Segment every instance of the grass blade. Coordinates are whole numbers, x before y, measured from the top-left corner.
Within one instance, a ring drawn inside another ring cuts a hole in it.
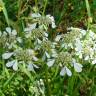
[[[1,6],[2,4],[3,12],[3,13],[5,17],[6,21],[9,27],[9,23],[8,14],[4,3],[3,0],[0,0]]]

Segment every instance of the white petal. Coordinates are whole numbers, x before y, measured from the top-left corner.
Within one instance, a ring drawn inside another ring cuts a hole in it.
[[[15,53],[11,52],[13,53],[4,53],[2,56],[3,59],[8,59]]]
[[[4,30],[3,32],[3,35],[6,36],[7,36],[7,34]]]
[[[18,37],[16,38],[19,43],[22,43],[22,41],[21,37]]]
[[[94,33],[95,34],[93,31],[89,30],[89,35],[90,37],[94,37]]]
[[[44,32],[46,33],[44,33],[46,37],[48,37],[48,33]]]
[[[82,54],[79,54],[79,58],[82,59]]]
[[[70,43],[67,45],[73,49],[73,45],[74,44]]]
[[[37,38],[38,44],[41,44],[42,42],[39,38],[38,40]]]
[[[78,63],[74,63],[74,67],[76,72],[81,72],[82,70],[83,65],[82,67],[82,65]]]
[[[68,76],[71,76],[72,74],[70,70],[66,67],[64,68],[66,68],[66,72]]]
[[[36,24],[38,23],[33,23],[35,24],[30,24],[28,25],[31,30],[35,29],[36,28]]]
[[[34,56],[33,55],[33,60],[36,61],[38,61],[38,58]]]
[[[11,32],[11,28],[9,27],[7,27],[6,30],[10,35]]]
[[[42,16],[38,13],[34,13],[30,15],[34,18],[36,18],[40,17]]]
[[[18,69],[18,64],[17,60],[15,60],[13,66],[13,70],[17,71]]]
[[[84,60],[88,60],[89,58],[89,56],[86,56]]]
[[[33,69],[33,64],[28,64],[28,70],[31,71],[35,72],[34,67]]]
[[[49,58],[50,58],[50,56],[46,51],[45,53],[46,57]]]
[[[34,67],[38,69],[39,67],[35,64],[33,64],[33,68]]]
[[[47,63],[48,67],[50,67],[54,64],[55,60],[56,59],[50,59]]]
[[[52,22],[54,21],[54,17],[49,14],[45,16],[49,18],[50,18]]]
[[[65,44],[63,44],[62,43],[61,48],[64,48],[65,46]]]
[[[24,32],[30,32],[32,30],[30,28],[26,28],[25,27]]]
[[[84,37],[86,35],[86,31],[84,30],[80,30],[80,31]]]
[[[81,52],[82,48],[82,44],[80,40],[81,39],[76,39],[76,41],[75,46],[76,46],[75,50],[79,52]]]
[[[15,60],[11,61],[10,60],[7,64],[6,62],[6,67],[10,67],[13,66],[13,65],[15,61]]]
[[[17,35],[17,31],[16,30],[12,30],[12,35],[16,35],[15,36]]]
[[[62,35],[57,35],[55,39],[56,42],[57,40],[57,42],[61,39]]]
[[[56,26],[54,22],[52,22],[52,28],[56,28]]]
[[[46,56],[45,52],[42,57],[42,60],[45,61],[46,57]]]
[[[96,64],[96,59],[92,61],[92,64]]]
[[[58,56],[57,53],[53,53],[52,56],[53,57],[57,57]]]
[[[63,76],[66,74],[66,69],[67,68],[63,67],[60,72],[60,75]]]

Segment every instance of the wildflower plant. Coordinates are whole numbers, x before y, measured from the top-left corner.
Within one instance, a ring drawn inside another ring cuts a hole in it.
[[[56,35],[56,36],[52,41],[49,37],[49,32],[48,28],[51,26],[52,29],[56,28],[54,17],[50,15],[43,15],[37,12],[29,14],[31,19],[29,23],[28,21],[25,28],[24,26],[23,35],[23,36],[19,34],[16,30],[10,27],[6,27],[5,30],[6,31],[0,31],[0,47],[4,50],[0,53],[1,55],[1,61],[4,61],[4,65],[10,70],[11,70],[11,68],[16,72],[22,72],[22,69],[28,76],[30,79],[30,75],[27,74],[29,74],[31,73],[36,75],[35,80],[37,77],[40,79],[34,82],[37,82],[31,86],[30,86],[29,90],[32,94],[34,96],[45,96],[45,92],[46,88],[45,89],[46,84],[47,86],[51,85],[48,83],[51,82],[49,77],[50,71],[53,72],[52,76],[55,72],[55,77],[59,75],[61,77],[68,75],[70,78],[73,74],[74,75],[75,72],[78,73],[82,72],[85,61],[86,62],[91,65],[92,64],[96,64],[96,34],[91,30],[86,30],[78,28],[71,27],[67,29],[67,33],[66,34]],[[50,93],[50,88],[48,88],[49,96],[51,96]],[[45,81],[40,77],[41,75],[44,79],[47,79]],[[39,70],[42,73],[38,73]],[[37,76],[39,74],[40,76]],[[46,81],[47,83],[47,84],[45,83]]]
[[[37,68],[39,68],[37,63],[37,65],[33,64],[39,60],[39,58],[49,66],[47,67],[54,67],[54,65],[59,65],[61,70],[60,73],[61,76],[65,75],[65,73],[69,76],[73,75],[71,71],[73,67],[74,68],[76,72],[81,72],[83,67],[83,64],[81,64],[81,59],[82,61],[86,61],[86,60],[90,63],[94,64],[96,63],[95,54],[96,54],[95,49],[96,45],[95,43],[96,38],[95,33],[90,30],[85,30],[77,28],[72,28],[74,27],[68,28],[68,32],[65,34],[57,35],[54,39],[53,41],[49,40],[48,35],[48,27],[51,23],[51,27],[54,28],[56,27],[54,19],[54,17],[50,15],[43,16],[39,13],[32,13],[30,16],[32,17],[32,21],[34,21],[34,23],[30,24],[31,23],[27,24],[29,26],[24,29],[24,35],[25,41],[23,41],[22,37],[16,36],[18,35],[16,31],[17,30],[13,30],[9,27],[8,26],[4,32],[0,32],[0,44],[4,44],[4,47],[8,46],[6,52],[2,54],[2,59],[4,59],[8,61],[6,64],[7,67],[13,67],[14,71],[18,70],[18,66],[24,64],[27,66],[26,68],[31,71],[31,70],[34,71],[34,67]],[[23,43],[27,41],[30,41],[30,45],[26,48],[19,45],[18,43]],[[13,49],[11,53],[9,49]],[[39,53],[39,57],[38,55]],[[57,47],[58,46],[60,47]]]

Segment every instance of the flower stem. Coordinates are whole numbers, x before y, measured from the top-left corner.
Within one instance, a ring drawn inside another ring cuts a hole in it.
[[[48,67],[46,66],[45,78],[47,87],[47,95],[50,96],[51,96],[50,83],[49,85],[48,76]]]
[[[6,4],[2,1],[4,0],[0,0],[0,2],[2,6],[3,13],[5,17],[5,19],[9,27],[9,20],[8,15],[5,5]]]
[[[44,15],[46,8],[48,1],[49,0],[45,0],[45,3],[44,8],[42,14],[43,15]]]
[[[88,17],[88,28],[87,26],[88,30],[90,27],[90,23],[92,23],[91,16],[90,6],[88,0],[85,0],[86,6]]]

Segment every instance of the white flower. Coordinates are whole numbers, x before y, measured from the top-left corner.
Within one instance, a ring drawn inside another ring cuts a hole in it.
[[[88,54],[84,59],[84,60],[88,60],[89,58]]]
[[[50,54],[49,56],[48,52],[45,52],[46,57],[49,58],[50,58]]]
[[[22,41],[21,37],[18,37],[16,38],[19,43],[22,43]]]
[[[2,56],[3,59],[8,59],[15,53],[11,52],[13,53],[6,52],[8,53],[4,53]]]
[[[36,24],[38,23],[33,23],[35,24],[28,24],[28,27],[24,29],[25,32],[29,32],[36,28]]]
[[[57,57],[58,55],[55,49],[51,49],[52,55],[52,57]]]
[[[89,36],[93,38],[95,34],[95,33],[90,30],[89,31]]]
[[[86,35],[86,31],[82,29],[80,31],[84,37]]]
[[[33,57],[35,53],[34,50],[30,49],[27,49],[27,51],[29,55],[33,55]]]
[[[30,31],[28,32],[27,32],[25,36],[26,38],[30,38],[31,34],[31,31]]]
[[[11,34],[15,36],[17,35],[17,31],[16,30],[12,30]]]
[[[11,32],[11,28],[10,27],[6,27],[6,31],[10,34]]]
[[[72,74],[70,70],[66,67],[66,66],[62,68],[60,72],[60,75],[63,76],[66,74],[69,76],[73,75]]]
[[[36,61],[38,61],[38,58],[34,56],[33,55],[33,60]]]
[[[81,64],[77,63],[75,59],[73,59],[73,65],[76,72],[81,72],[82,71],[82,67],[83,67]]]
[[[50,15],[46,15],[46,17],[48,17],[50,19],[52,24],[52,28],[55,28],[56,27],[54,17]]]
[[[52,22],[52,28],[56,28],[55,22]]]
[[[39,44],[43,43],[42,42],[41,40],[37,38],[38,45]]]
[[[29,62],[28,66],[28,70],[31,71],[35,72],[34,68],[37,68],[38,70],[39,67],[31,62]]]
[[[71,43],[70,42],[67,46],[73,49],[73,44]]]
[[[82,53],[79,53],[79,57],[81,60],[82,56]]]
[[[76,46],[75,50],[78,52],[81,52],[82,50],[82,44],[79,38],[77,38],[76,41],[75,46]]]
[[[6,64],[7,67],[13,67],[13,70],[17,71],[18,69],[18,64],[17,60],[12,60],[14,61],[10,61],[7,63]]]
[[[48,33],[44,32],[46,38],[47,36],[48,38]]]
[[[45,54],[44,52],[42,59],[43,60],[47,59],[45,58],[49,59],[50,57],[50,56],[45,50]]]
[[[7,26],[6,31],[9,33],[7,34],[11,34],[15,36],[17,35],[17,31],[16,30],[12,30],[9,26],[8,28]]]
[[[48,67],[54,66],[53,65],[55,61],[55,59],[49,59],[47,63]]]
[[[92,64],[96,64],[96,60],[95,58],[92,62]]]
[[[37,18],[42,16],[38,13],[33,13],[30,15],[34,18]]]
[[[65,44],[63,44],[62,43],[61,48],[64,48],[65,46]],[[66,49],[66,48],[65,47],[65,49]]]
[[[57,35],[55,39],[56,43],[57,42],[62,38],[62,35]]]

